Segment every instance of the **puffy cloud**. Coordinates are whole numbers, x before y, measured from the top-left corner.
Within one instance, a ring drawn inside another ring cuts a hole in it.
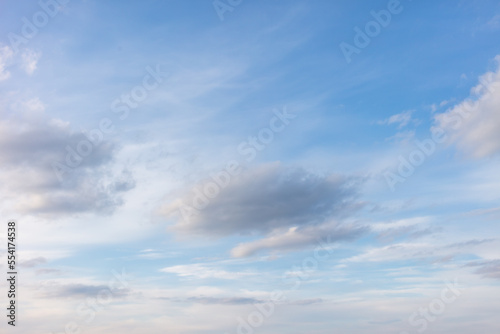
[[[24,70],[29,75],[33,74],[37,67],[38,61],[41,55],[41,53],[28,49],[24,50],[21,54],[14,53],[14,51],[8,46],[4,45],[0,45],[0,81],[2,81],[10,78],[11,74],[6,68],[14,64]]]
[[[42,269],[38,269],[35,271],[36,275],[48,275],[52,274],[57,275],[64,273],[62,271],[58,269],[46,268],[40,268]]]
[[[179,214],[185,204],[193,202],[192,198],[186,196],[169,205],[162,211],[169,216],[176,214],[177,223],[173,229],[185,233],[218,236],[237,234],[266,234],[277,229],[321,224],[329,217],[339,217],[350,214],[362,205],[355,201],[360,180],[353,178],[336,175],[322,176],[300,169],[285,168],[278,163],[273,163],[247,170],[237,177],[232,179],[214,198],[208,199],[206,206],[187,219]]]
[[[441,128],[446,132],[448,144],[456,144],[458,148],[470,156],[480,158],[496,154],[500,151],[500,66],[496,72],[489,72],[480,77],[480,83],[472,89],[470,97],[445,112],[435,116],[435,124],[434,128]],[[496,60],[500,63],[500,56],[496,56]]]
[[[117,176],[112,175],[112,160],[118,148],[111,142],[104,140],[98,145],[93,145],[90,153],[81,159],[80,163],[73,168],[67,167],[68,151],[75,150],[84,142],[90,143],[84,135],[73,131],[68,123],[38,115],[34,116],[27,111],[29,115],[18,114],[11,116],[6,113],[0,123],[0,188],[5,203],[9,201],[18,213],[45,214],[49,216],[88,212],[109,212],[122,203],[121,196],[123,192],[133,188],[135,184],[130,174],[126,171]],[[55,170],[54,166],[65,166]],[[20,104],[25,106],[31,103]]]

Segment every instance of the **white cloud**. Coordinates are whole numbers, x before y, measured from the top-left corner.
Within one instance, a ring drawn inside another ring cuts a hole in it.
[[[354,226],[335,224],[337,223],[331,223],[318,226],[310,226],[303,228],[293,227],[284,232],[277,232],[272,234],[265,238],[254,241],[241,244],[234,248],[231,252],[234,257],[245,257],[253,255],[263,250],[280,251],[291,251],[300,249],[318,243],[323,238],[329,235],[328,242],[337,242],[354,239],[358,237],[367,230],[366,228]]]
[[[487,246],[498,242],[493,239],[476,239],[462,240],[454,243],[442,244],[442,238],[438,239],[428,239],[421,242],[403,242],[391,244],[386,246],[369,248],[360,254],[343,260],[344,263],[355,262],[385,262],[410,261],[414,260],[425,261],[431,263],[444,263],[453,260],[456,256],[466,254],[474,254],[476,250],[486,245]]]
[[[8,46],[0,46],[0,81],[6,80],[6,79],[10,78],[10,72],[6,70],[6,68],[12,58],[14,53],[13,53],[12,49]]]
[[[4,45],[0,45],[0,81],[2,81],[10,78],[11,74],[6,68],[13,63],[14,63],[25,71],[29,75],[33,74],[37,67],[38,61],[42,53],[28,49],[24,50],[20,57],[16,53],[16,57],[14,57],[15,54],[12,49],[8,46]]]
[[[231,280],[235,279],[239,279],[253,274],[246,272],[231,272],[205,264],[199,264],[181,265],[173,266],[164,268],[159,271],[169,273],[175,274],[181,277],[190,278],[205,279],[210,278],[227,279]]]
[[[378,122],[378,124],[394,124],[394,123],[398,124],[399,129],[404,127],[409,124],[412,120],[412,116],[413,110],[409,110],[398,114],[393,115],[387,119]]]
[[[480,83],[471,90],[471,96],[453,107],[444,113],[439,114],[435,116],[435,128],[442,128],[448,136],[448,143],[453,144],[468,155],[477,158],[481,158],[497,154],[500,150],[500,68],[495,72],[489,72],[480,77]],[[500,63],[500,56],[496,56],[496,60]]]

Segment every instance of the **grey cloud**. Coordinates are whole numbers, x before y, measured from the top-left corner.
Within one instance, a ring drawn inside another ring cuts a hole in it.
[[[350,214],[362,205],[356,201],[358,186],[361,180],[337,175],[322,176],[297,168],[286,168],[277,163],[265,165],[244,171],[241,175],[232,179],[228,186],[221,189],[219,194],[210,200],[206,207],[200,210],[188,220],[179,215],[174,229],[183,233],[222,236],[236,234],[265,234],[277,229],[321,224],[329,217],[342,217]],[[192,202],[192,197],[184,197],[177,201],[175,205],[168,206],[163,212],[171,217],[176,214],[183,204],[188,204]]]
[[[43,257],[38,257],[29,260],[20,262],[19,265],[20,267],[29,268],[35,267],[41,264],[43,264],[47,262],[47,259]]]
[[[2,154],[0,157],[0,161],[3,165],[16,166],[22,165],[33,166],[49,170],[53,173],[51,163],[55,161],[65,162],[66,150],[66,145],[75,149],[78,143],[87,139],[82,133],[76,133],[72,131],[69,125],[60,121],[43,119],[28,120],[18,119],[0,121],[0,150]],[[81,162],[80,167],[84,168],[87,167],[97,166],[110,161],[116,149],[116,145],[108,141],[106,141],[97,146],[93,146],[92,153],[85,157]]]
[[[5,200],[10,200],[16,205],[15,209],[22,213],[45,214],[50,216],[88,212],[109,213],[122,204],[121,193],[132,189],[135,184],[129,173],[124,171],[123,175],[116,177],[111,173],[111,164],[118,148],[113,142],[104,140],[98,145],[92,145],[93,149],[89,155],[85,156],[79,165],[64,174],[61,183],[54,171],[53,162],[65,163],[67,153],[66,146],[76,149],[78,144],[87,138],[81,133],[75,133],[68,124],[58,120],[50,120],[40,116],[30,118],[21,116],[9,117],[0,121],[0,181],[8,196]]]
[[[111,292],[114,298],[124,298],[130,294],[130,289],[114,289],[110,290],[109,286],[103,285],[96,285],[74,284],[67,284],[65,285],[57,284],[45,287],[45,296],[51,298],[60,298],[83,297],[95,297],[101,294],[108,294],[105,292]]]
[[[478,267],[480,268],[475,271],[476,274],[480,275],[485,278],[500,279],[500,260],[490,260],[492,261],[474,262],[467,264],[467,266],[474,267]]]
[[[131,179],[127,180],[123,180],[115,181],[111,186],[114,191],[119,192],[125,192],[134,188],[135,188],[135,180]]]

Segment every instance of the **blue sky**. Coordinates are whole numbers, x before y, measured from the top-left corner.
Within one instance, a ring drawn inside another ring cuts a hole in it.
[[[0,3],[0,213],[3,220],[16,219],[20,227],[20,333],[243,333],[457,333],[496,332],[500,271],[499,237],[500,65],[500,4],[496,1],[249,1],[245,0],[139,1],[44,0]],[[346,55],[341,45],[348,45],[358,51]]]

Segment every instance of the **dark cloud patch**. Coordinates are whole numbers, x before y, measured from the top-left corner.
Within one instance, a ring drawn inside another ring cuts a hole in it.
[[[115,191],[116,192],[125,192],[134,188],[136,184],[134,179],[130,177],[128,178],[123,178],[112,183],[111,186],[111,190]]]
[[[18,166],[23,165],[31,166],[35,165],[41,168],[50,168],[52,170],[51,162],[55,161],[64,162],[68,152],[67,147],[73,150],[77,150],[78,144],[88,139],[81,133],[76,133],[72,131],[68,125],[61,122],[53,121],[18,121],[8,120],[0,123],[0,150],[3,154],[0,157],[0,162],[4,165]],[[83,168],[88,167],[98,166],[111,160],[113,154],[116,150],[116,145],[109,141],[104,141],[98,145],[93,145],[91,153],[81,160],[79,167]]]
[[[208,204],[188,219],[180,215],[182,205],[192,203],[192,198],[188,196],[178,200],[175,205],[168,206],[163,212],[170,216],[177,214],[177,223],[174,228],[181,233],[221,236],[236,234],[266,234],[274,230],[292,227],[318,225],[324,222],[327,218],[336,217],[342,217],[350,214],[362,205],[356,201],[360,180],[339,175],[318,175],[299,168],[285,168],[276,163],[262,166],[245,171],[239,176],[235,178],[213,198],[209,199]]]
[[[91,145],[90,153],[81,157],[77,164],[69,166],[67,160],[70,151],[82,151],[82,143],[91,144],[83,133],[74,132],[68,124],[58,120],[50,120],[40,116],[32,118],[15,117],[11,117],[0,121],[0,187],[4,188],[6,195],[5,201],[11,201],[18,212],[32,214],[54,216],[89,212],[100,213],[109,213],[122,203],[121,194],[135,187],[135,183],[129,172],[124,171],[115,176],[111,165],[118,149],[116,144],[105,138]]]
[[[477,274],[483,277],[483,278],[500,279],[500,260],[492,260],[490,261],[472,262],[467,264],[467,266],[472,267],[478,267],[478,269],[474,271]]]

